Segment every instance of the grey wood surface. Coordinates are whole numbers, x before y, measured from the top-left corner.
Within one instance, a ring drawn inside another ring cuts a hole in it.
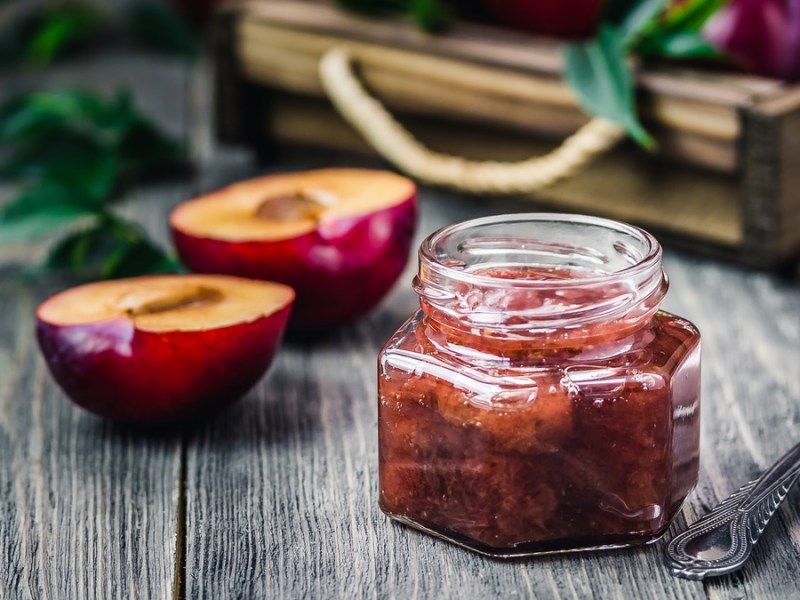
[[[0,246],[0,599],[55,598],[127,599],[132,598],[171,598],[175,591],[181,481],[181,436],[144,436],[110,425],[74,409],[51,380],[35,344],[33,315],[37,303],[56,289],[51,285],[24,285],[6,275],[14,264],[42,253],[43,245]],[[121,86],[135,87],[138,103],[174,133],[185,137],[189,129],[186,114],[188,76],[183,65],[130,54],[116,54],[66,64],[44,75],[25,74],[3,80],[0,91],[4,98],[23,90],[86,85],[111,94]],[[166,233],[161,213],[164,203],[178,201],[189,193],[190,182],[178,182],[147,189],[135,189],[130,195],[128,207],[162,239]],[[13,191],[4,187],[0,202]]]
[[[770,526],[744,571],[706,584],[671,578],[661,559],[664,541],[643,548],[507,562],[486,559],[388,521],[377,508],[376,356],[380,346],[415,308],[410,267],[391,295],[370,317],[314,342],[286,342],[266,378],[238,404],[196,429],[172,436],[146,436],[110,426],[72,406],[49,379],[32,337],[32,311],[48,289],[0,280],[0,598],[490,598],[800,598],[800,491],[795,489]],[[797,273],[784,279],[668,250],[665,262],[673,283],[665,307],[693,320],[704,335],[702,463],[700,484],[672,529],[695,519],[800,439],[800,289]],[[166,241],[165,213],[184,197],[266,171],[354,163],[343,156],[299,153],[265,169],[255,166],[245,152],[216,148],[210,136],[210,78],[207,70],[122,53],[63,66],[45,78],[51,83],[80,82],[110,90],[123,80],[135,85],[137,98],[166,125],[189,136],[198,168],[195,178],[135,189],[122,210],[144,221],[153,234]],[[420,237],[449,222],[519,209],[513,202],[475,199],[422,187]],[[0,277],[6,264],[35,255],[39,247],[0,248]],[[3,93],[31,82],[16,77]]]

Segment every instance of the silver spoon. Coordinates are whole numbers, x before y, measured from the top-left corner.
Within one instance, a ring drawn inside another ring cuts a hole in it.
[[[694,523],[684,532],[672,539],[664,551],[673,575],[696,580],[722,575],[737,570],[746,562],[765,527],[792,487],[800,478],[800,443],[791,449],[758,479],[745,485],[710,512]]]

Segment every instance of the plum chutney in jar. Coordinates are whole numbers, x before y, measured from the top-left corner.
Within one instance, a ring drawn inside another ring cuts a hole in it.
[[[691,322],[658,309],[668,287],[658,242],[647,232],[618,222],[576,215],[522,214],[480,219],[443,228],[422,242],[415,285],[421,307],[386,344],[379,357],[379,457],[380,507],[390,517],[471,549],[494,556],[520,556],[555,551],[590,549],[655,541],[663,533],[698,479],[700,335]]]

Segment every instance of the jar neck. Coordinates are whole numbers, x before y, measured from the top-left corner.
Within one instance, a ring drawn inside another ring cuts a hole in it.
[[[668,288],[662,265],[660,245],[649,234],[637,228],[607,220],[581,216],[533,214],[480,219],[440,230],[422,243],[419,258],[419,272],[414,282],[431,339],[454,351],[507,356],[529,354],[605,352],[635,340],[650,323]]]

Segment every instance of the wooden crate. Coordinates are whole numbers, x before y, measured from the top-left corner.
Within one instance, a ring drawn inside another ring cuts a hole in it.
[[[215,54],[217,65],[216,108],[218,137],[225,142],[250,144],[264,155],[287,143],[369,152],[370,148],[336,112],[325,96],[316,70],[321,56],[331,46],[345,44],[357,54],[360,74],[368,88],[421,140],[433,148],[478,159],[515,160],[546,152],[588,120],[561,79],[561,45],[554,41],[471,24],[457,24],[442,35],[429,36],[402,22],[373,21],[345,14],[327,4],[298,0],[259,0],[224,11],[217,21]],[[628,143],[621,145],[579,173],[531,197],[533,208],[598,214],[639,224],[676,243],[764,268],[782,265],[800,255],[800,87],[762,78],[661,67],[637,74],[641,109],[646,125],[659,141],[659,151],[650,154]]]

